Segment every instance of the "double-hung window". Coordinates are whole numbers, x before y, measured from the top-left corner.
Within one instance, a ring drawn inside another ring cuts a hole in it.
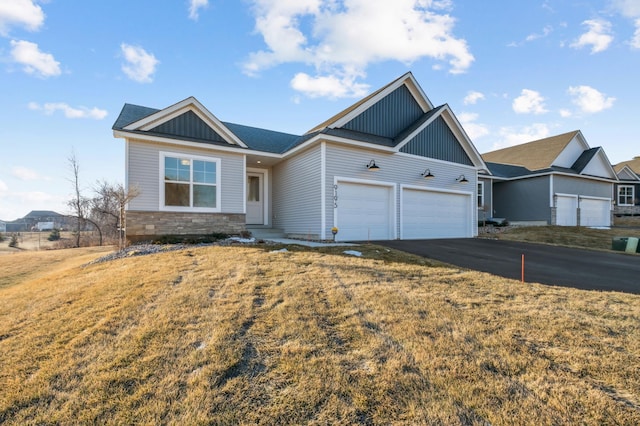
[[[170,153],[160,153],[160,164],[162,176],[160,199],[160,206],[161,210],[215,212],[220,210],[220,164],[220,159]]]
[[[478,182],[477,187],[477,206],[480,210],[484,208],[484,182]]]
[[[630,185],[618,185],[618,199],[617,201],[619,206],[634,206],[634,186]]]

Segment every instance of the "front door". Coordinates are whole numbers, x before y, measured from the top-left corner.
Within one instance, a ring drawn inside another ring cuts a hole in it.
[[[264,224],[264,200],[263,179],[264,175],[261,173],[247,173],[247,187],[246,191],[247,195],[246,210],[246,224],[251,225],[260,225]]]

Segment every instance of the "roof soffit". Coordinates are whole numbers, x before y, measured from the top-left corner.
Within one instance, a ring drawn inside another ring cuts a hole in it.
[[[245,148],[248,146],[232,132],[194,97],[189,98],[141,119],[124,127],[123,130],[128,131],[139,131],[144,132],[149,131],[189,111],[193,112],[205,123],[223,138],[227,143]]]

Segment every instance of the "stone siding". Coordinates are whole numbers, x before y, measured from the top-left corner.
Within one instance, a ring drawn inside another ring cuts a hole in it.
[[[218,233],[223,233],[231,235],[237,235],[245,231],[245,214],[208,213],[154,212],[126,211],[126,237],[131,241],[140,241],[166,235],[195,236],[200,236]]]

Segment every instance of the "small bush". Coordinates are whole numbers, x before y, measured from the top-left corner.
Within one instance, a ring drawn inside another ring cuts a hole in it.
[[[5,238],[4,234],[0,233],[0,242],[4,242]]]
[[[47,239],[49,240],[47,241],[56,241],[60,240],[61,236],[60,235],[60,230],[56,228],[54,228],[49,235]]]
[[[218,233],[211,233],[213,234],[201,235],[166,235],[160,236],[154,239],[151,243],[158,244],[202,244],[213,243],[227,238],[230,236],[228,234]]]
[[[16,248],[18,247],[18,235],[14,233],[15,234],[12,234],[10,238],[9,247]]]

